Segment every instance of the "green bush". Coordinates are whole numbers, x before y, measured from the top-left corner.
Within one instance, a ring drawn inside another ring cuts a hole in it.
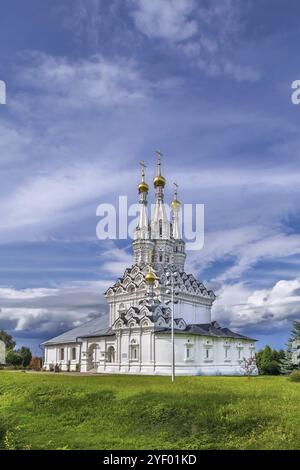
[[[292,371],[289,375],[289,380],[295,382],[300,382],[300,370],[296,370]]]
[[[268,345],[256,353],[256,362],[258,369],[260,375],[280,375],[281,369],[281,361],[284,356],[284,351],[278,351],[274,350]]]

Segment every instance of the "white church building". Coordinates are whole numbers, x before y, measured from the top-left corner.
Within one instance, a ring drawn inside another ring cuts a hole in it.
[[[181,208],[176,189],[171,203],[172,213],[171,220],[168,220],[164,199],[164,188],[167,180],[162,176],[160,156],[158,153],[158,170],[153,182],[155,190],[155,204],[152,219],[148,216],[147,200],[149,187],[145,180],[145,166],[142,164],[142,178],[138,186],[139,198],[139,219],[132,244],[133,250],[133,265],[127,268],[122,276],[104,293],[110,310],[108,313],[43,343],[44,353],[44,367],[48,370],[59,369],[65,371],[93,372],[115,374],[133,374],[170,375],[172,367],[171,321],[173,308],[174,315],[175,375],[237,375],[243,373],[241,365],[243,360],[254,356],[255,340],[234,332],[211,319],[211,308],[216,296],[191,274],[185,272],[185,243],[181,237],[179,218]]]

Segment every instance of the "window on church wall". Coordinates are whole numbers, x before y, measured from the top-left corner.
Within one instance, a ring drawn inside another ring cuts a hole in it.
[[[225,359],[229,359],[230,357],[230,351],[229,347],[225,347]]]
[[[163,260],[163,256],[160,252],[159,257],[159,261],[162,262]]]
[[[206,359],[209,359],[210,357],[210,350],[208,349],[206,349],[205,354]]]
[[[115,362],[115,348],[113,346],[109,346],[107,352],[107,362],[111,363]]]
[[[186,345],[185,355],[185,359],[188,360],[193,360],[193,345],[189,344]]]
[[[74,347],[73,346],[71,354],[72,360],[76,360],[76,348]]]
[[[130,359],[134,361],[137,361],[139,358],[139,346],[134,339],[133,341],[132,339],[130,346]]]
[[[62,362],[65,358],[65,352],[64,348],[61,348],[60,351],[60,359]]]
[[[159,220],[159,236],[162,237],[162,220]]]

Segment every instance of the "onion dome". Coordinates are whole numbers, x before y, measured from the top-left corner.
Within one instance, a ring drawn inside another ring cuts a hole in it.
[[[154,179],[153,181],[155,189],[157,187],[164,187],[166,183],[166,181],[164,177],[160,175],[157,175]]]
[[[171,202],[171,207],[173,210],[177,210],[180,209],[181,205],[180,201],[178,201],[177,196],[177,190],[178,186],[177,183],[173,182],[174,186],[175,187],[173,200]]]
[[[144,181],[143,181],[138,185],[138,189],[139,193],[147,192],[146,193],[149,191],[149,187],[147,183]]]
[[[150,266],[148,266],[148,271],[146,275],[145,276],[145,281],[149,284],[153,285],[155,283],[156,279],[156,278]]]
[[[164,188],[166,183],[166,179],[161,175],[161,159],[162,153],[159,151],[157,151],[158,160],[158,164],[157,165],[158,169],[157,176],[154,178],[153,183],[155,188],[160,187]]]
[[[145,181],[145,168],[146,166],[143,160],[142,162],[140,162],[141,167],[142,181],[139,183],[138,188],[139,193],[148,193],[149,189],[149,187],[147,183]]]

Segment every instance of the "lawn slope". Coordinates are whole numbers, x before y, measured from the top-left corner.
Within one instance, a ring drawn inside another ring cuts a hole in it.
[[[300,448],[300,384],[291,382],[282,377],[188,377],[179,377],[173,385],[168,377],[122,376],[71,376],[56,374],[37,374],[0,371],[0,448],[64,449],[295,449]]]

